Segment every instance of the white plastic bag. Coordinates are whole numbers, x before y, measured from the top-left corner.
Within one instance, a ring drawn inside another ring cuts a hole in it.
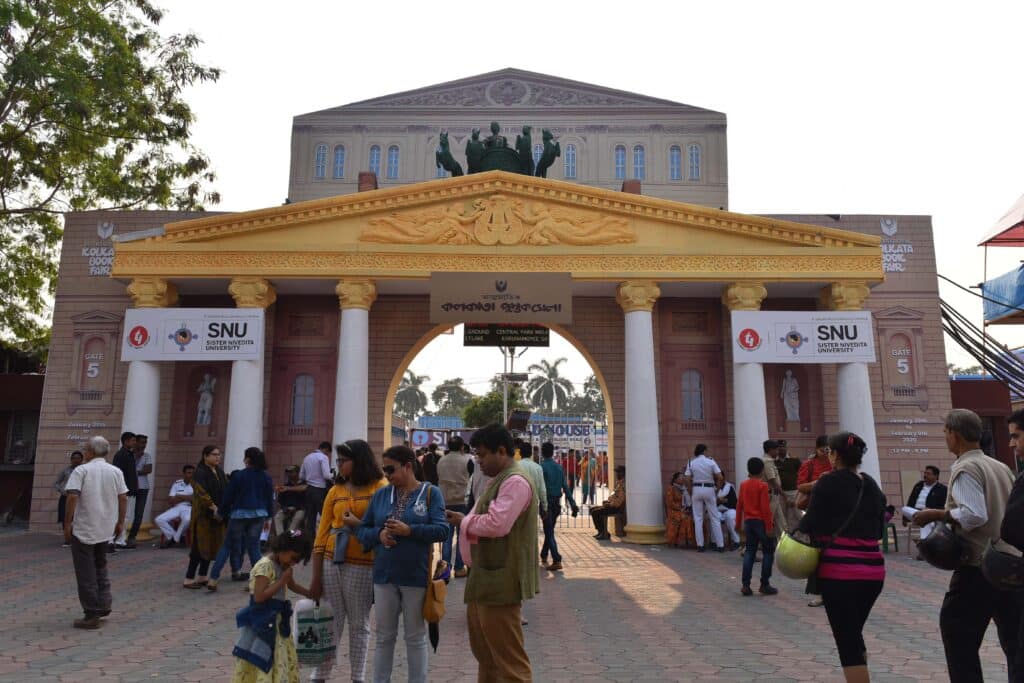
[[[295,642],[299,663],[308,666],[316,666],[335,657],[335,636],[333,630],[333,613],[328,603],[317,603],[309,599],[301,599],[296,602],[294,607],[295,623],[293,629],[293,638]]]

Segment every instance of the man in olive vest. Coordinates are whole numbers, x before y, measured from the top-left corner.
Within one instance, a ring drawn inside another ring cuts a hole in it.
[[[946,416],[944,430],[947,446],[957,458],[951,470],[945,510],[921,510],[913,515],[913,524],[920,526],[939,521],[951,524],[966,546],[967,558],[963,565],[954,571],[940,611],[940,627],[950,679],[954,682],[983,680],[979,649],[990,621],[995,620],[1000,644],[1007,658],[1009,681],[1019,681],[1024,672],[1017,671],[1016,656],[1020,610],[1012,594],[998,590],[986,581],[980,568],[983,554],[991,543],[1008,546],[1000,538],[1000,528],[1014,478],[1007,465],[986,455],[979,447],[983,424],[978,415],[969,410],[955,409]]]
[[[478,663],[478,682],[533,681],[531,666],[525,649],[521,619],[522,602],[533,597],[538,591],[538,564],[537,527],[539,500],[528,475],[514,459],[514,442],[506,427],[494,423],[479,430],[471,438],[480,470],[493,480],[467,515],[454,511],[445,512],[449,523],[460,528],[460,550],[471,569],[465,588],[468,627],[471,650]]]

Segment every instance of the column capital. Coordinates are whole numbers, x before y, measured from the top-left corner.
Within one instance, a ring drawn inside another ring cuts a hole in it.
[[[237,307],[242,308],[261,308],[266,309],[276,301],[276,292],[272,284],[265,279],[256,277],[237,277],[232,279],[228,289],[234,300]]]
[[[174,306],[178,301],[178,293],[175,285],[161,278],[143,277],[134,279],[127,285],[127,292],[132,299],[135,308],[157,308]]]
[[[722,300],[730,311],[753,311],[760,310],[763,302],[767,295],[767,291],[763,283],[754,281],[755,282],[737,282],[726,286],[723,291]]]
[[[339,298],[339,309],[360,309],[369,310],[377,297],[376,287],[372,280],[364,278],[341,279],[334,290]]]
[[[628,280],[620,284],[617,289],[616,300],[625,313],[637,311],[644,311],[651,312],[655,303],[660,295],[660,289],[654,280]]]
[[[829,310],[861,310],[870,293],[870,289],[866,281],[844,281],[833,283],[822,289],[821,296],[821,304]]]

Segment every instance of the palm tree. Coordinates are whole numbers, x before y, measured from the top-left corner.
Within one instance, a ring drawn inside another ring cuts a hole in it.
[[[539,364],[530,365],[528,369],[529,373],[536,373],[528,382],[526,386],[527,395],[531,404],[536,408],[548,411],[565,408],[574,392],[574,387],[568,379],[559,376],[558,366],[568,359],[563,357],[556,359],[552,365],[545,360],[541,360]]]
[[[406,370],[395,396],[394,409],[397,414],[407,419],[412,420],[425,411],[428,402],[427,397],[420,387],[424,383],[430,380],[430,376],[422,375],[417,375],[410,370]]]

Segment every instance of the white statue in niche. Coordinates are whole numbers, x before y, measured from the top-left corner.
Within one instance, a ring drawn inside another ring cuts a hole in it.
[[[196,391],[200,395],[198,406],[196,420],[196,425],[207,425],[211,424],[212,412],[214,397],[214,391],[216,382],[216,378],[212,377],[210,373],[204,373],[203,380]]]
[[[786,422],[800,422],[799,397],[799,384],[791,369],[787,369],[781,385],[780,396],[783,402],[786,414]]]

